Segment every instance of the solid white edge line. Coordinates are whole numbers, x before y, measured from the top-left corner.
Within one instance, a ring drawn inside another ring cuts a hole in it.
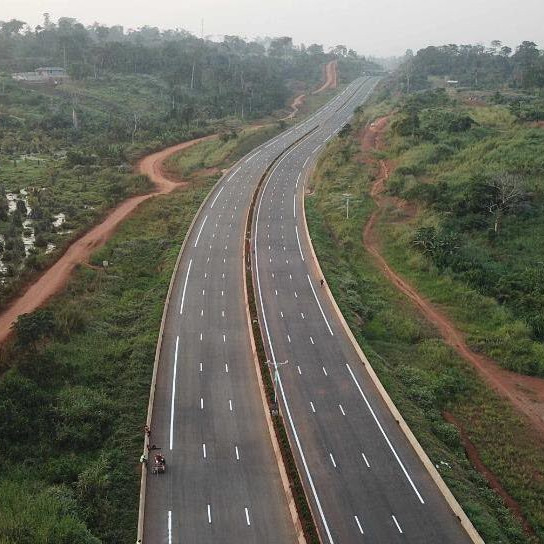
[[[326,518],[309,469],[292,416],[279,372],[274,350],[272,344],[264,307],[263,301],[258,262],[258,253],[257,248],[259,216],[264,194],[271,178],[276,169],[287,156],[305,140],[303,140],[287,153],[270,174],[262,191],[255,221],[255,240],[254,244],[255,250],[255,265],[257,284],[262,315],[267,339],[278,382],[278,384],[285,409],[289,422],[300,456],[316,505],[330,544],[334,543]]]
[[[192,264],[193,260],[191,259],[190,259],[188,267],[187,274],[185,279],[184,286],[182,294],[182,298],[180,306],[180,315],[182,315],[183,311],[185,296],[187,285],[188,279]]]
[[[204,226],[208,218],[208,216],[206,215],[202,223],[197,236],[194,246],[196,248],[200,237]]]
[[[296,192],[293,196],[293,213],[295,220],[296,218]]]
[[[301,247],[301,245],[298,232],[298,227],[299,226],[295,225],[296,236],[298,244],[298,246],[302,261],[306,261],[305,260]]]
[[[168,513],[168,543],[171,544],[172,544],[172,511],[169,510]]]
[[[383,427],[377,417],[366,396],[363,391],[350,366],[349,363],[345,363],[349,372],[370,412],[374,419],[393,454],[406,477],[421,503],[421,504],[425,504],[425,503],[421,495],[410,476],[392,444]]]
[[[176,337],[176,342],[174,360],[174,364],[172,384],[171,412],[170,421],[170,440],[169,445],[171,451],[173,448],[173,429],[174,425],[175,405],[176,380],[177,370],[178,351],[179,341],[179,336]]]
[[[334,334],[327,319],[325,315],[322,307],[318,299],[317,295],[310,278],[309,274],[307,274],[307,276],[310,286],[323,318],[325,321],[331,335],[334,336]]]

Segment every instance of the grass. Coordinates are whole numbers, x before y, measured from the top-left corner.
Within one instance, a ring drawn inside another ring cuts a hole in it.
[[[97,268],[80,267],[65,291],[42,311],[52,311],[54,316],[53,333],[35,348],[4,348],[3,357],[9,359],[11,368],[0,381],[0,430],[3,438],[0,445],[0,494],[4,497],[0,523],[1,544],[94,542],[117,543],[133,541],[136,527],[139,483],[139,458],[158,329],[168,283],[181,242],[196,210],[217,178],[213,177],[202,181],[189,190],[153,199],[143,204],[137,213],[124,223],[107,245],[93,255],[92,262]],[[111,263],[106,271],[98,268],[104,259]]]
[[[486,542],[518,543],[535,542],[544,538],[544,483],[541,476],[544,470],[544,451],[541,438],[500,398],[483,383],[470,366],[454,353],[403,296],[384,279],[362,247],[361,236],[363,226],[374,209],[369,193],[372,170],[356,161],[357,145],[353,134],[345,139],[337,138],[331,142],[312,179],[316,194],[306,198],[307,217],[313,242],[328,282],[341,309],[356,337],[392,398],[446,482]],[[457,429],[443,420],[442,411],[449,411],[461,421],[485,464],[500,480],[509,493],[518,501],[524,514],[535,529],[536,537],[526,536],[517,521],[466,458]],[[353,194],[349,221],[345,217],[343,195],[346,191]],[[354,122],[358,127],[374,114],[368,109],[367,115],[356,118]]]

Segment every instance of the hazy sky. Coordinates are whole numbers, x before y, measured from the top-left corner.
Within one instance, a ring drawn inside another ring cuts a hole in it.
[[[341,43],[362,53],[383,56],[401,54],[408,48],[416,50],[426,45],[450,43],[486,43],[498,39],[513,47],[523,40],[531,40],[544,47],[544,0],[265,0],[0,0],[0,20],[21,19],[33,26],[41,22],[43,13],[48,11],[54,21],[62,16],[75,17],[86,25],[97,21],[108,25],[121,24],[127,29],[147,25],[163,28],[184,28],[200,35],[200,20],[204,19],[204,35],[234,34],[250,38],[257,36],[292,36],[296,43],[320,43],[329,46]]]

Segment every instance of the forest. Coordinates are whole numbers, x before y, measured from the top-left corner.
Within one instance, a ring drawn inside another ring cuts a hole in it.
[[[243,124],[268,117],[286,108],[291,96],[315,87],[321,80],[324,63],[334,58],[339,59],[341,79],[351,79],[373,64],[340,44],[326,54],[321,44],[295,45],[289,36],[248,42],[236,36],[225,36],[220,43],[200,38],[182,30],[165,30],[149,27],[126,31],[120,26],[109,27],[96,23],[88,28],[72,18],[61,17],[56,23],[46,14],[42,25],[32,28],[17,19],[0,23],[0,307],[19,290],[20,285],[49,264],[79,235],[99,220],[113,206],[128,196],[148,191],[150,187],[146,178],[132,174],[132,165],[137,158],[148,152],[213,132],[235,135]],[[69,78],[47,84],[13,80],[12,74],[30,72],[44,66],[64,68]]]

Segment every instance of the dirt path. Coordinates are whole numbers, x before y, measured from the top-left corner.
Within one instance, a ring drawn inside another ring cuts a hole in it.
[[[326,64],[325,69],[325,81],[323,85],[311,94],[317,94],[321,92],[330,88],[334,90],[337,86],[337,61],[333,60]]]
[[[330,88],[334,90],[337,86],[337,61],[333,60],[325,65],[324,70],[325,81],[321,87],[311,93],[313,94],[317,94]],[[294,118],[305,101],[306,95],[301,93],[300,95],[296,96],[290,106],[291,110],[292,110],[290,114],[280,120],[289,120]]]
[[[62,290],[69,278],[75,266],[84,262],[88,259],[93,251],[102,246],[109,240],[121,222],[125,219],[144,201],[157,195],[170,193],[173,189],[187,185],[182,182],[176,182],[166,177],[163,172],[162,165],[165,159],[172,154],[205,140],[213,139],[217,135],[212,135],[203,138],[181,143],[150,155],[141,160],[137,166],[138,171],[149,176],[155,186],[155,191],[142,195],[131,197],[121,203],[109,213],[105,219],[69,246],[65,253],[0,314],[0,344],[10,335],[12,325],[20,315],[31,312],[41,306],[52,296]]]
[[[544,379],[522,375],[501,368],[496,361],[473,351],[468,347],[462,332],[458,330],[452,320],[432,303],[419,294],[417,290],[391,268],[381,253],[381,245],[375,226],[385,207],[393,205],[397,207],[403,206],[402,202],[384,194],[385,184],[390,175],[392,165],[379,160],[379,173],[370,192],[378,207],[365,226],[363,234],[363,243],[365,248],[373,257],[384,274],[395,287],[407,296],[429,322],[435,326],[446,343],[455,349],[458,354],[471,364],[493,389],[509,401],[516,410],[526,416],[532,425],[540,434],[544,436]],[[361,138],[361,145],[365,159],[370,161],[369,152],[380,147],[383,133],[389,118],[381,118],[366,129]]]

